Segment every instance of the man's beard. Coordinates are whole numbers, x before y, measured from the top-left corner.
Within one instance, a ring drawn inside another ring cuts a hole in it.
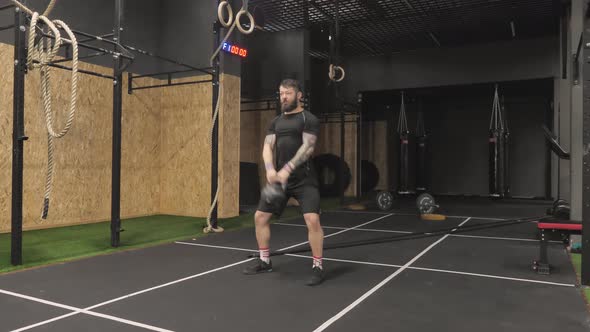
[[[297,108],[297,102],[298,101],[294,100],[290,103],[284,104],[281,105],[282,108],[282,112],[290,112]]]

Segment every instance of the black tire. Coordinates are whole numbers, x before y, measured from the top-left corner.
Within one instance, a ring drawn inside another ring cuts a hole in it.
[[[367,160],[361,160],[361,189],[364,194],[371,191],[377,186],[379,179],[380,174],[378,169],[375,164]]]
[[[239,205],[257,205],[260,197],[260,185],[258,165],[257,163],[240,162],[240,185],[239,192],[240,190]]]
[[[322,154],[313,158],[314,166],[318,176],[319,189],[321,197],[329,197],[340,196],[341,193],[340,188],[340,165],[344,166],[343,178],[344,182],[344,192],[350,184],[351,180],[351,172],[349,166],[337,156],[333,154]]]

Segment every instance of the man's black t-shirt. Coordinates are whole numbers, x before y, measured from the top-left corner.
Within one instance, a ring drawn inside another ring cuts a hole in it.
[[[294,157],[303,143],[302,136],[304,132],[319,136],[320,126],[319,120],[313,113],[306,111],[290,114],[283,113],[275,118],[273,120],[269,126],[267,133],[276,135],[275,160],[275,166],[278,171]],[[314,169],[311,164],[311,159],[296,168],[291,174],[290,179],[302,179],[310,175],[315,178]]]

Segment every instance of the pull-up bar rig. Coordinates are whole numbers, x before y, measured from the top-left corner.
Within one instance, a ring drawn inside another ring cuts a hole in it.
[[[189,65],[136,48],[129,46],[125,46],[129,49],[140,54],[153,57],[187,68],[183,70],[161,72],[139,75],[128,74],[129,83],[128,86],[128,93],[132,94],[134,90],[148,89],[184,85],[208,83],[212,83],[212,119],[215,113],[217,100],[219,96],[219,90],[220,74],[223,69],[218,55],[213,59],[211,67],[200,68]],[[213,229],[218,229],[218,203],[215,199],[218,185],[218,143],[219,121],[217,116],[213,122],[211,156],[211,206],[210,224]],[[190,72],[199,72],[211,76],[211,78],[187,82],[172,82],[174,74],[185,74]],[[132,86],[137,79],[149,77],[157,77],[165,76],[168,83],[143,86]],[[222,26],[218,17],[213,24],[213,50],[217,49],[221,42],[221,32]],[[216,0],[217,6],[220,4],[220,0]]]
[[[12,199],[11,232],[11,265],[22,265],[23,191],[23,173],[24,143],[28,138],[25,134],[24,121],[25,77],[27,73],[27,47],[26,24],[29,19],[28,14],[11,4],[0,8],[0,10],[15,9],[15,20],[13,26],[15,34],[14,51],[13,119]],[[85,57],[86,58],[104,55],[113,55],[113,76],[80,69],[80,73],[113,80],[113,121],[112,176],[111,215],[111,245],[115,247],[119,246],[121,229],[120,214],[120,180],[121,146],[122,87],[122,72],[135,58],[122,52],[127,52],[119,43],[123,29],[123,0],[115,0],[115,14],[114,27],[111,40],[78,31],[73,32],[78,35],[89,37],[93,40],[97,40],[113,46],[113,51],[107,49],[86,44],[84,42],[78,43],[79,47],[99,52]],[[50,66],[62,69],[71,70],[71,68],[51,62]],[[41,36],[48,38],[55,38],[41,31]],[[65,59],[58,62],[64,62],[70,59]],[[124,59],[129,61],[124,64]],[[22,4],[27,5],[26,0]]]
[[[216,230],[219,229],[217,225],[218,203],[216,199],[218,186],[218,143],[219,121],[216,115],[216,106],[219,96],[220,74],[223,70],[219,55],[211,59],[211,67],[199,68],[189,65],[142,50],[129,46],[125,46],[136,53],[153,57],[179,65],[188,69],[176,71],[162,72],[140,75],[129,74],[129,86],[128,93],[132,94],[134,90],[148,89],[173,86],[195,84],[212,83],[212,118],[214,118],[212,131],[211,154],[211,208],[208,220],[210,227]],[[211,76],[211,79],[206,79],[187,82],[172,82],[173,74],[188,73],[189,72],[200,72]],[[164,76],[167,78],[167,83],[145,86],[133,86],[133,82],[139,78]],[[221,41],[222,24],[219,19],[219,14],[213,25],[213,49],[218,51]],[[217,7],[218,9],[222,0],[216,0]],[[247,0],[245,1],[247,10]]]
[[[187,82],[173,82],[174,76],[176,74],[184,74],[192,72],[199,72],[213,77],[213,68],[211,67],[200,68],[186,64],[143,50],[130,46],[125,45],[126,48],[140,54],[156,58],[189,69],[152,73],[148,74],[136,75],[128,72],[128,78],[129,82],[128,87],[128,93],[132,94],[134,90],[138,90],[145,89],[165,87],[182,85],[186,85],[206,83],[212,83],[214,79],[206,79]],[[136,79],[149,77],[156,78],[165,75],[168,83],[146,86],[134,86]]]
[[[79,47],[97,52],[77,58],[86,59],[100,56],[109,55],[113,57],[113,76],[86,70],[78,69],[79,73],[113,80],[113,114],[111,204],[111,247],[118,247],[120,243],[121,224],[120,211],[121,153],[122,86],[122,73],[136,58],[128,49],[182,66],[207,73],[207,69],[200,69],[169,59],[162,57],[125,45],[121,45],[121,35],[123,30],[123,14],[124,0],[115,0],[115,16],[112,33],[96,36],[82,31],[72,30],[75,35],[85,37],[78,42]],[[14,55],[13,116],[13,143],[12,176],[11,244],[11,265],[22,265],[23,191],[23,174],[24,142],[29,138],[25,135],[24,120],[25,79],[27,72],[27,22],[31,22],[28,15],[12,4],[0,6],[0,11],[11,9],[15,10],[15,19],[14,24],[0,28],[1,31],[13,28],[15,33],[14,48]],[[52,61],[49,66],[66,70],[72,70],[69,66],[58,64],[72,60],[69,54],[69,44],[63,45],[66,55],[64,59]],[[87,44],[87,42],[97,42],[106,44],[104,48]],[[39,30],[38,35],[47,38],[56,38]],[[27,0],[20,2],[27,6]],[[113,50],[106,49],[112,45]],[[179,83],[175,85],[188,83]]]

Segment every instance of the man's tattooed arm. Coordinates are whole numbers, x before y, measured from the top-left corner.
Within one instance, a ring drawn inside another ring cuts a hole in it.
[[[266,170],[275,170],[273,159],[273,151],[276,140],[276,135],[274,134],[271,134],[267,135],[264,142],[263,151],[263,158]]]
[[[286,170],[290,173],[297,167],[302,164],[310,158],[313,154],[318,136],[311,134],[303,132],[303,143],[299,149],[296,154],[285,166]]]

